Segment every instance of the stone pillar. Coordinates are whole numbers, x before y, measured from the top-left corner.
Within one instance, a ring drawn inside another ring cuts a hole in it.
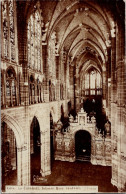
[[[27,53],[27,26],[26,22],[23,17],[19,17],[21,18],[18,18],[18,24],[17,22],[18,28],[17,26],[18,32],[18,41],[19,57],[19,63],[22,67],[22,71],[23,71],[22,76],[23,80],[22,78],[21,89],[21,104],[23,105],[27,105],[25,106],[29,105],[29,94],[28,77],[28,65],[27,56],[28,58]],[[18,16],[18,13],[17,14]]]
[[[45,132],[43,131],[40,132],[41,138],[40,137],[41,141],[41,171],[40,172],[42,176],[45,176],[45,165],[44,161],[45,155]]]
[[[47,130],[43,131],[41,131],[40,135],[41,133],[41,168],[40,172],[43,177],[48,175],[51,174],[50,163],[50,130],[49,128],[47,132]]]
[[[114,37],[112,37],[112,42],[111,40],[112,45],[111,54],[111,101],[114,102],[116,101],[116,88],[117,90],[116,83],[116,73],[115,75],[116,71],[116,38]]]
[[[45,43],[44,42],[42,46],[42,50],[43,64],[43,72],[45,77],[43,83],[44,89],[43,87],[44,95],[44,100],[45,102],[49,102],[49,87],[48,72],[48,57],[47,48],[47,44]]]
[[[30,184],[29,181],[29,155],[28,151],[27,146],[23,146],[25,147],[22,147],[22,153],[21,151],[22,157],[22,185],[29,185]]]
[[[17,185],[27,185],[29,184],[28,177],[29,179],[28,166],[28,155],[27,148],[28,147],[24,146],[21,148],[17,148]]]
[[[103,86],[102,88],[103,100],[107,99],[106,98],[106,76],[107,78],[106,74],[107,74],[106,70],[107,69],[103,70],[103,85],[102,83]],[[104,64],[103,66],[105,66]]]
[[[107,51],[108,55],[108,57],[107,55],[108,60],[106,64],[106,92],[105,90],[106,96],[106,113],[110,120],[111,104],[110,106],[111,100],[111,94],[110,96],[111,92],[110,88],[111,84],[111,78],[110,80],[111,76],[111,70],[110,72],[111,68],[111,47],[108,47]]]
[[[3,107],[6,107],[6,75],[4,71],[3,72]]]
[[[71,108],[74,109],[74,66],[72,63],[70,66],[70,94],[71,104]]]
[[[28,79],[28,75],[27,62],[25,62],[27,63],[23,65],[25,66],[23,69],[24,82],[23,91],[23,99],[24,105],[27,105],[25,106],[29,105],[29,88]]]
[[[104,68],[103,69],[103,85],[102,83],[103,87],[103,90],[102,88],[103,94],[103,106],[104,104],[103,108],[105,109],[106,112],[107,108],[106,110],[108,103],[108,70],[107,65],[103,64]]]
[[[20,81],[20,73],[18,73],[17,76],[17,81],[16,88],[16,92],[17,106],[21,105],[20,104],[20,92],[19,94],[20,90],[20,85],[19,87]]]
[[[19,75],[19,95],[20,101],[19,99],[20,105],[24,105],[24,101],[23,92],[23,85],[24,87],[23,77],[21,73]]]
[[[111,118],[111,126],[112,136],[113,138],[113,134],[115,130],[115,123],[116,113],[115,115],[116,111],[116,88],[117,90],[116,81],[116,73],[115,75],[116,69],[116,40],[115,33],[115,29],[114,29],[112,30],[111,31],[111,38],[112,36],[111,41],[111,87],[110,85],[111,93],[111,116],[110,120]]]
[[[117,84],[116,86],[117,90],[116,99],[113,99],[116,101],[115,108],[114,110],[113,108],[113,113],[112,132],[113,133],[112,140],[113,144],[111,145],[113,146],[112,149],[114,150],[114,143],[118,144],[117,145],[117,149],[118,150],[113,151],[112,158],[112,184],[116,185],[118,188],[120,190],[124,188],[125,188],[125,184],[124,179],[126,180],[126,178],[124,177],[122,172],[124,172],[124,174],[126,174],[126,170],[124,166],[122,165],[123,163],[122,157],[121,156],[123,152],[124,158],[126,154],[125,147],[124,149],[126,142],[125,138],[126,130],[125,131],[126,127],[125,121],[126,119],[125,113],[126,93],[125,82],[126,84],[126,80],[125,61],[125,57],[124,59],[125,53],[125,30],[124,30],[121,22],[119,21],[118,20],[118,25],[115,27],[117,28],[116,35],[116,68],[115,75]],[[115,142],[116,140],[117,137],[117,143]]]
[[[56,55],[56,77],[57,81],[56,88],[56,100],[59,101],[60,99],[60,65],[59,61],[60,63],[59,59],[59,55]]]
[[[51,170],[50,166],[51,168],[50,157],[50,128],[48,128],[45,134],[45,174],[46,176],[50,174],[51,174]]]
[[[21,148],[17,148],[17,185],[22,185],[22,174],[21,170],[22,172],[22,167],[21,163],[22,159],[22,155],[21,151],[22,149]]]
[[[80,84],[79,80],[80,82],[79,77],[75,77],[76,81],[75,82],[75,95],[76,103],[75,101],[76,107],[76,112],[80,112],[79,111],[81,107],[81,103],[80,94]]]

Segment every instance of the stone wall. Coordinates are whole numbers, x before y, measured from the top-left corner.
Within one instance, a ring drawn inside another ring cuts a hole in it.
[[[20,185],[29,185],[31,184],[31,180],[30,157],[30,127],[34,116],[36,117],[38,121],[40,126],[41,142],[41,172],[42,176],[45,176],[51,173],[50,168],[50,111],[52,114],[54,122],[58,121],[61,117],[61,105],[63,105],[65,113],[67,110],[67,101],[63,101],[46,103],[42,103],[31,105],[27,107],[20,106],[20,107],[11,108],[5,109],[1,111],[1,121],[7,123],[7,124],[12,130],[16,139],[17,149],[17,184]]]

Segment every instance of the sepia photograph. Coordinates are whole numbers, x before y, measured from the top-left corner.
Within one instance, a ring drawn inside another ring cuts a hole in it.
[[[126,43],[126,29],[125,25],[126,19],[126,0],[0,0],[1,26],[0,34],[1,36],[1,134],[1,193],[102,193],[126,193]]]

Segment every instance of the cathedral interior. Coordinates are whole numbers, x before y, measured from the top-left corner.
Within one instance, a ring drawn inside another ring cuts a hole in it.
[[[71,185],[98,185],[100,192],[111,192],[115,191],[122,192],[126,192],[126,69],[125,36],[125,4],[123,0],[45,0],[2,0],[1,3],[1,157],[2,191],[6,191],[6,185]]]

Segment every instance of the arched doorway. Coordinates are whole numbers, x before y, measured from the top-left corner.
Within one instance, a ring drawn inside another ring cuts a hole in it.
[[[31,161],[31,185],[33,182],[33,176],[36,175],[40,175],[41,163],[41,159],[40,150],[41,152],[40,148],[41,150],[40,132],[40,128],[39,123],[36,117],[34,117],[31,124],[30,131],[30,145]]]
[[[90,133],[84,130],[80,130],[76,132],[75,137],[75,147],[76,159],[79,160],[86,161],[90,161],[91,157],[91,137]]]
[[[1,143],[1,155],[2,171],[2,190],[6,189],[5,188],[5,185],[17,185],[17,151],[16,138],[12,129],[4,122],[2,122],[1,127],[1,134],[2,138]]]

